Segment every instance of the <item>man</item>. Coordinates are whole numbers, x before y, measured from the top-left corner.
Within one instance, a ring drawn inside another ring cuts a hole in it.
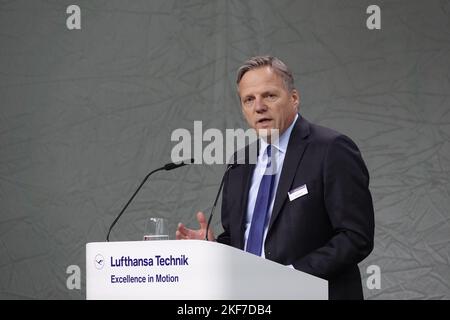
[[[369,189],[369,174],[357,146],[347,137],[335,131],[310,123],[298,113],[299,95],[294,86],[292,75],[284,63],[275,57],[259,56],[249,60],[239,69],[237,78],[238,90],[244,116],[250,126],[259,132],[263,129],[279,129],[279,141],[262,141],[256,165],[242,164],[226,172],[222,202],[222,224],[225,231],[217,237],[217,241],[242,249],[329,281],[329,299],[363,299],[361,278],[357,264],[373,250],[374,218],[372,199]],[[196,216],[201,228],[197,230],[188,229],[180,222],[176,232],[176,239],[205,239],[206,221],[203,213],[199,212]],[[281,169],[268,179],[265,173],[270,166],[272,157]],[[216,239],[210,230],[208,239]]]

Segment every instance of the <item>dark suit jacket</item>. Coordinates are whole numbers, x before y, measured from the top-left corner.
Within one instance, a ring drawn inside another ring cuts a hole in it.
[[[372,200],[369,188],[369,174],[357,146],[347,137],[337,132],[311,123],[299,116],[290,136],[277,191],[265,244],[265,257],[284,265],[292,265],[299,270],[328,280],[330,299],[363,299],[360,271],[357,265],[373,250],[374,227],[374,216]],[[240,249],[244,249],[244,231],[248,197],[254,165],[242,164],[226,172],[222,202],[222,224],[225,232],[218,236],[217,241]],[[305,184],[309,193],[290,202],[287,192]]]

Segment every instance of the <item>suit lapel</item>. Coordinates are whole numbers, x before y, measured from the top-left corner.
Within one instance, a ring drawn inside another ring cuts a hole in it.
[[[291,133],[279,181],[269,226],[269,231],[280,212],[283,205],[287,198],[287,194],[291,186],[298,166],[301,160],[308,143],[307,137],[310,131],[309,124],[303,117],[299,116],[299,117]]]
[[[237,233],[239,236],[239,242],[238,244],[241,249],[244,249],[244,243],[245,226],[249,194],[254,170],[257,164],[253,163],[255,159],[251,159],[251,155],[250,151],[252,147],[247,145],[244,152],[246,163],[241,165],[238,172],[240,176],[238,179],[243,183],[234,185],[233,188],[238,188],[233,191],[237,193],[237,198],[241,199],[240,203],[239,210],[236,211],[233,225],[238,228]],[[257,155],[259,152],[259,143],[256,143]]]
[[[242,191],[242,200],[240,206],[240,210],[238,211],[240,214],[239,218],[240,220],[238,225],[240,229],[239,230],[239,238],[240,240],[239,245],[241,249],[244,249],[245,222],[246,218],[248,202],[248,197],[251,185],[252,178],[254,169],[255,169],[255,164],[245,164],[243,170],[243,179],[244,183],[243,185],[244,189]]]

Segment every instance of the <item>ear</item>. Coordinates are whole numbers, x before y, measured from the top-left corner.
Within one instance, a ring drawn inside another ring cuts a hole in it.
[[[240,107],[242,118],[246,123],[248,123],[247,118],[245,113],[244,108],[239,98]]]
[[[293,107],[298,111],[299,106],[300,102],[300,96],[299,92],[295,89],[293,89],[291,93],[291,100],[293,104]]]

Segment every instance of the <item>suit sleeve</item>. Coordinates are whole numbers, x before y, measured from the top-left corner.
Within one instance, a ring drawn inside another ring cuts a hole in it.
[[[369,189],[369,176],[368,171],[357,147],[348,137],[341,135],[334,139],[328,148],[324,158],[323,167],[323,183],[324,189],[323,200],[334,234],[326,244],[293,263],[295,268],[328,280],[340,272],[364,259],[373,250],[374,226],[374,215],[372,199]]]

